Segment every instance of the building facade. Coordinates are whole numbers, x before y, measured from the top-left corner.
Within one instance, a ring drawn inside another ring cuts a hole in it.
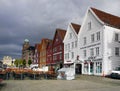
[[[64,65],[70,66],[74,64],[77,59],[78,54],[77,53],[78,47],[77,43],[78,45],[78,33],[80,29],[80,25],[72,23],[71,22],[68,26],[67,31],[65,37],[63,41],[64,45]],[[80,73],[81,75],[81,66],[82,68],[81,64],[76,64],[76,73]]]
[[[53,69],[52,65],[53,67],[53,52],[52,43],[53,41],[52,40],[48,43],[46,53],[46,64],[49,68],[49,70],[52,70]]]
[[[26,39],[25,38],[22,50],[22,59],[26,61],[26,66],[28,66],[28,62],[30,59],[33,63],[34,59],[35,47],[34,46],[30,46],[29,41],[30,40]]]
[[[12,61],[13,61],[12,57],[8,56],[4,56],[2,61],[3,65],[7,65],[5,66],[10,67],[12,66]]]
[[[120,42],[119,44],[120,38],[120,21],[120,17],[115,16],[104,12],[94,8],[88,8],[83,22],[79,33],[78,36],[78,54],[80,58],[81,61],[82,59],[82,74],[95,75],[100,75],[102,76],[109,75],[110,72],[117,67],[120,66],[120,55],[119,57],[120,49]]]
[[[56,29],[53,40],[53,45],[52,43],[53,47],[53,63],[56,68],[57,65],[60,69],[61,68],[63,67],[64,57],[64,47],[63,40],[66,33],[66,30],[60,29]]]
[[[40,56],[39,61],[40,59],[39,66],[40,68],[41,66],[41,68],[45,66],[46,66],[46,51],[48,43],[52,40],[49,39],[42,39],[40,46]]]
[[[29,41],[28,39],[25,39],[23,44],[22,51],[22,59],[24,60],[28,60],[29,59],[28,54],[27,52],[26,54],[26,51],[29,47],[30,46]]]
[[[3,66],[3,62],[1,60],[0,62],[0,70],[1,70]]]
[[[32,64],[39,64],[40,58],[39,60],[40,56],[40,44],[35,44],[35,49],[34,58],[34,62],[33,60]]]

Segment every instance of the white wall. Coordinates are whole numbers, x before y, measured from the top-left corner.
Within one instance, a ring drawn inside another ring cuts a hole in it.
[[[66,34],[63,42],[64,44],[64,64],[68,63],[72,63],[76,60],[77,52],[77,46],[75,49],[75,41],[77,41],[77,35],[75,31],[74,32],[73,28],[71,24],[69,24],[67,29],[67,33]],[[69,53],[69,59],[65,59],[65,54],[68,53]],[[68,43],[70,44],[70,47],[69,50],[67,46],[67,51],[65,46],[69,44]],[[72,52],[74,52],[74,58],[72,58],[71,53]],[[71,33],[72,33],[72,37],[70,40],[69,35]],[[72,42],[74,42],[74,48],[72,48]],[[70,61],[72,62],[67,62]]]
[[[90,48],[100,47],[100,56],[98,57],[102,57],[102,38],[103,34],[102,36],[103,32],[102,29],[103,31],[103,27],[96,19],[91,13],[92,12],[87,11],[89,12],[85,14],[87,14],[84,21],[83,20],[83,24],[80,31],[78,35],[78,43],[79,47],[78,48],[79,52],[78,52],[81,59],[85,59],[89,57],[90,55],[90,50],[89,52]],[[100,39],[101,37],[100,41],[97,41],[96,38],[96,34],[99,30],[100,34]],[[91,35],[94,34],[95,36],[95,42],[91,43]],[[91,30],[88,30],[88,22],[90,22],[91,20],[91,27],[92,25]],[[87,54],[86,58],[84,58],[83,51],[83,50],[87,50]],[[83,38],[86,37],[87,39],[87,44],[85,45],[83,44],[84,42]],[[100,43],[99,45],[93,46],[91,45],[97,44]],[[94,52],[95,54],[95,49]],[[92,47],[89,47],[90,46]],[[87,48],[84,48],[85,47]]]
[[[118,33],[119,35],[119,41],[120,39],[120,30],[109,26],[105,26],[104,31],[104,39],[105,37],[104,44],[104,48],[105,46],[104,50],[105,48],[104,52],[105,50],[104,55],[104,69],[106,74],[108,74],[114,69],[119,66],[120,66],[120,56],[116,56],[115,53],[115,47],[119,47],[120,49],[120,43],[115,41],[115,33]]]

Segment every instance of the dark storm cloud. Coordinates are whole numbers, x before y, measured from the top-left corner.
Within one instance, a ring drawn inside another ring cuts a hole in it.
[[[109,12],[117,15],[120,16],[119,7],[120,5],[119,0],[74,0],[0,0],[0,59],[5,55],[11,56],[16,58],[17,57],[21,57],[21,54],[22,44],[26,38],[29,39],[31,44],[33,45],[36,43],[40,43],[41,39],[46,37],[47,38],[51,38],[52,40],[56,28],[60,28],[67,29],[67,25],[71,22],[82,24],[82,21],[86,11],[88,7],[95,7]]]

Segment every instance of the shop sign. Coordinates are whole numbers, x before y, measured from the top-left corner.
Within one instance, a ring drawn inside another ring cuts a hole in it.
[[[95,56],[91,57],[88,57],[88,60],[92,60],[96,58]]]

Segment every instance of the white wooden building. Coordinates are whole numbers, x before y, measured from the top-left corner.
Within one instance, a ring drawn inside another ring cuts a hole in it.
[[[83,61],[82,66],[82,74],[95,75],[99,75],[103,76],[108,75],[111,71],[112,70],[119,66],[120,66],[120,17],[115,16],[102,11],[94,8],[88,8],[88,9],[85,15],[80,31],[78,34],[78,54],[81,60]]]
[[[77,47],[78,41],[78,33],[80,29],[81,26],[77,24],[71,23],[68,25],[67,31],[65,37],[63,41],[64,45],[64,63],[66,66],[70,66],[73,65],[76,60],[77,56],[77,52],[78,46]],[[77,65],[76,68],[77,68],[79,72],[77,73],[81,73],[81,67],[83,66]]]

